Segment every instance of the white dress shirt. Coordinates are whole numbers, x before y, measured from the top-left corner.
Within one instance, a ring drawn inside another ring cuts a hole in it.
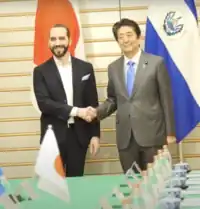
[[[131,59],[127,57],[124,55],[124,69],[125,77],[125,81],[127,81],[127,71],[129,67],[128,64],[129,61],[131,61],[135,63],[134,66],[134,73],[136,74],[137,69],[139,62],[142,50],[141,52],[141,49],[139,49],[139,50],[135,55],[135,56],[131,58]]]
[[[69,59],[67,64],[65,65],[63,65],[55,56],[54,59],[59,72],[63,85],[65,92],[67,97],[68,105],[73,106],[73,88],[72,73],[72,69],[71,56],[69,56]],[[76,116],[77,111],[77,107],[73,107],[72,112],[71,110],[70,116],[71,116],[68,121],[68,124],[70,124],[74,123],[74,116]]]

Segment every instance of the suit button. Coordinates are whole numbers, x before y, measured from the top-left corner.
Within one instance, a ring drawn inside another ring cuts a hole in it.
[[[130,114],[128,115],[129,117],[130,119]]]
[[[64,103],[67,103],[67,100],[64,100]]]

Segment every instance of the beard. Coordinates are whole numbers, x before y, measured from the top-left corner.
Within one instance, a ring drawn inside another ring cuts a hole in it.
[[[51,51],[56,58],[61,58],[67,53],[69,46],[61,45],[56,45],[58,46],[54,46],[50,48]]]

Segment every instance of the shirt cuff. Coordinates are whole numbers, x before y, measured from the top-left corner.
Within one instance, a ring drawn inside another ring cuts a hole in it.
[[[78,108],[79,107],[73,107],[70,113],[71,118],[72,117],[76,117],[77,116]]]

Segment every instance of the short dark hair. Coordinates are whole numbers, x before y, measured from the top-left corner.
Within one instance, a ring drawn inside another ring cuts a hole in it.
[[[124,26],[128,26],[132,28],[133,28],[133,29],[135,32],[138,38],[139,37],[141,36],[141,30],[138,24],[136,24],[138,23],[132,20],[127,18],[124,18],[114,24],[112,28],[112,31],[115,39],[117,42],[118,38],[117,33],[120,28]]]
[[[68,36],[69,39],[70,37],[70,31],[68,27],[66,25],[62,24],[55,24],[55,26],[54,24],[52,28],[57,28],[62,27],[60,28],[65,28],[67,36]]]

